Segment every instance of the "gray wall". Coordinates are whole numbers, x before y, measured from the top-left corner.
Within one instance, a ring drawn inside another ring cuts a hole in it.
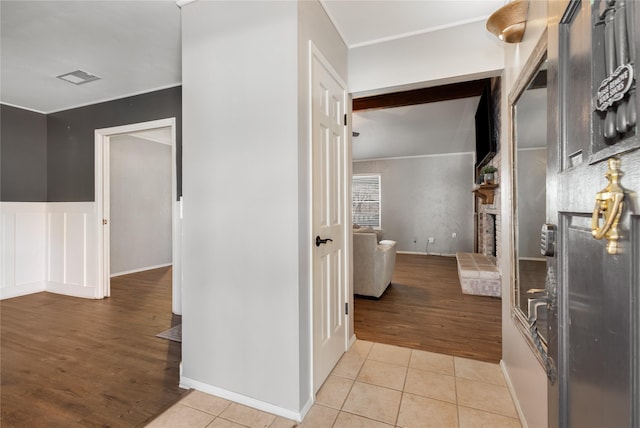
[[[545,147],[537,149],[526,149],[517,151],[517,188],[518,236],[519,258],[543,258],[540,253],[540,235],[541,227],[546,221],[546,158],[547,152]]]
[[[0,104],[0,200],[8,202],[42,202],[47,200],[47,124],[46,115]]]
[[[473,154],[462,154],[368,161],[358,161],[353,163],[353,173],[381,173],[381,226],[385,232],[385,238],[397,241],[398,251],[427,252],[427,238],[434,237],[436,241],[428,246],[428,253],[450,254],[473,251],[473,195],[471,191],[473,187]],[[458,235],[452,238],[454,232]]]
[[[171,189],[171,146],[127,135],[110,138],[110,239],[110,266],[112,275],[172,263],[172,256],[171,222],[172,218]]]
[[[94,201],[94,130],[99,129],[173,117],[176,117],[176,133],[178,196],[182,195],[181,188],[181,136],[182,112],[181,101],[182,87],[176,87],[92,105],[49,114],[47,120],[48,149],[47,154],[47,200],[53,202]]]

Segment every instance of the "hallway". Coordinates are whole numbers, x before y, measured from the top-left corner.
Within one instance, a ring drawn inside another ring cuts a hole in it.
[[[149,428],[259,427],[282,428],[304,427],[317,428],[430,428],[473,428],[480,427],[505,428],[521,428],[520,422],[500,367],[496,364],[382,344],[358,340],[342,358],[318,393],[315,402],[302,424],[198,391],[193,391],[149,424]]]

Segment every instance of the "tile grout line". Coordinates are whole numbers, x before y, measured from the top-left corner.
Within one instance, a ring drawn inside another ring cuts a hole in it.
[[[334,427],[340,414],[343,410],[345,404],[355,385],[357,379],[363,367],[367,360],[373,346],[373,341],[368,343],[372,343],[368,351],[360,368],[356,374],[354,379],[348,379],[352,381],[348,394],[347,393],[338,410],[338,413],[335,419],[331,425],[331,427]],[[356,341],[352,347],[358,342],[356,337]],[[346,351],[344,355],[342,356],[346,355]]]
[[[408,373],[410,366],[414,350],[412,349],[411,348],[409,355],[409,359],[405,368],[405,376],[404,381],[402,386],[400,402],[397,410],[395,420],[393,425],[397,427],[398,425],[399,416],[405,396],[405,391],[406,385],[408,378]]]
[[[457,420],[458,428],[460,427],[460,405],[458,395],[457,378],[458,380],[456,365],[456,358],[458,357],[453,356],[453,360],[454,380],[454,386],[456,402],[456,406]]]

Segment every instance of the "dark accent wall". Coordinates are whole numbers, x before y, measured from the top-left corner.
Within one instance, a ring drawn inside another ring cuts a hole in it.
[[[0,105],[0,200],[6,202],[42,202],[47,200],[47,122],[46,115],[5,105]]]
[[[181,183],[182,171],[182,109],[181,105],[182,87],[175,87],[163,90],[54,113],[47,115],[47,140],[48,144],[47,159],[47,200],[53,202],[94,201],[94,149],[95,141],[94,130],[99,129],[173,117],[176,118],[177,183],[179,197],[182,193]]]

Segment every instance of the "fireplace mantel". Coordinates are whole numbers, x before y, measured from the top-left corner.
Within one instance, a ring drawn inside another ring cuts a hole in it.
[[[481,203],[491,205],[494,203],[494,199],[495,189],[499,186],[496,184],[482,184],[472,191],[481,199]]]

